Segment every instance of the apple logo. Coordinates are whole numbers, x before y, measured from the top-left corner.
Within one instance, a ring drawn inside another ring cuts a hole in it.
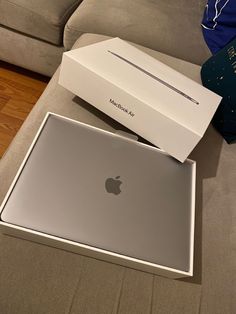
[[[114,193],[112,194],[117,195],[121,193],[120,186],[123,183],[121,182],[123,181],[119,180],[120,176],[118,176],[114,178],[107,178],[105,182],[105,187],[107,192],[110,193]]]

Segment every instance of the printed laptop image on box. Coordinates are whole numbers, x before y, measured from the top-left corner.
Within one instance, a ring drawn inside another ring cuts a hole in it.
[[[193,249],[195,182],[195,162],[188,160],[182,164],[158,149],[118,135],[102,130],[53,114],[48,114],[21,168],[14,181],[2,206],[1,224],[31,232],[36,232],[44,236],[53,236],[62,241],[68,241],[102,253],[101,258],[106,260],[106,255],[113,255],[119,258],[117,263],[124,264],[122,260],[134,260],[138,265],[145,264],[179,272],[179,277],[192,274]]]

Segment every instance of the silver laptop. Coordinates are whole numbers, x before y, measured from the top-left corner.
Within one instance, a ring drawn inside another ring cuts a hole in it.
[[[142,260],[185,271],[189,270],[190,257],[191,209],[193,197],[193,163],[189,161],[182,164],[155,148],[118,135],[111,133],[55,115],[49,115],[40,134],[15,183],[2,211],[1,219],[6,222],[52,235]]]

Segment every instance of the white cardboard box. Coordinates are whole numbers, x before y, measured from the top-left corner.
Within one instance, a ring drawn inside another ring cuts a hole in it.
[[[1,219],[1,214],[4,209],[11,194],[14,189],[21,174],[24,170],[27,164],[27,162],[43,131],[43,129],[47,121],[51,116],[60,117],[70,122],[71,121],[86,126],[86,124],[48,112],[39,129],[22,163],[0,207],[0,231],[3,233],[48,245],[81,254],[87,256],[118,264],[124,266],[172,278],[179,278],[193,276],[194,237],[195,221],[195,193],[196,171],[196,162],[188,159],[185,162],[190,164],[192,169],[192,183],[191,187],[192,191],[191,195],[191,199],[189,227],[189,269],[186,271],[169,267],[155,263],[120,254],[95,247],[91,245],[87,245],[59,237],[55,235],[48,234],[11,223],[6,222]],[[110,132],[98,129],[91,126],[86,127],[109,134]],[[156,150],[157,154],[163,154],[167,155],[165,152],[153,147]],[[146,146],[148,145],[140,143],[137,145]]]
[[[202,86],[122,40],[115,38],[64,53],[61,68],[59,83],[66,88],[108,115],[176,158],[183,162],[187,157],[202,137],[206,130],[222,98]]]

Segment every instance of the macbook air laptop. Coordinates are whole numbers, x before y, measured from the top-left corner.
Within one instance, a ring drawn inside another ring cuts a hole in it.
[[[87,245],[126,256],[184,271],[189,271],[191,250],[191,220],[195,183],[193,179],[194,162],[188,160],[183,164],[156,148],[133,140],[117,134],[112,133],[53,114],[49,114],[5,201],[1,215],[1,220],[11,224]]]

